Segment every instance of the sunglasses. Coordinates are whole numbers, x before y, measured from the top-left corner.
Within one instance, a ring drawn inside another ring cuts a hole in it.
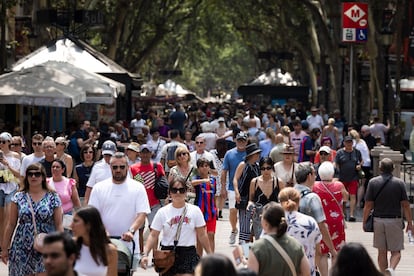
[[[37,146],[41,146],[42,144],[42,142],[33,142],[32,145]]]
[[[187,152],[181,152],[183,153],[178,153],[177,156],[189,155],[188,154]]]
[[[178,191],[180,194],[184,194],[186,192],[186,188],[176,188],[172,187],[170,190],[170,192],[176,194]]]
[[[204,144],[204,142],[197,141],[194,143],[199,144]]]
[[[21,144],[19,143],[12,143],[11,146],[21,146]]]
[[[1,142],[0,140],[0,144],[5,144],[9,141],[2,140]]]
[[[120,166],[116,165],[113,165],[112,168],[114,170],[120,169],[123,170],[126,168],[126,165],[118,165]]]
[[[259,169],[264,170],[272,170],[272,167],[268,166],[270,167],[262,167]]]
[[[38,177],[42,176],[42,173],[40,172],[28,172],[27,175],[29,177]]]
[[[64,143],[54,143],[57,145],[64,145]]]
[[[324,155],[325,156],[330,155],[328,153],[324,152],[320,152],[320,155]]]

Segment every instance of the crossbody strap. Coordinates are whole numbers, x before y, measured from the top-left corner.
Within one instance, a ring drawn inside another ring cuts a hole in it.
[[[186,203],[182,214],[178,225],[177,230],[174,241],[174,250],[177,245],[180,237],[181,231],[182,226],[184,218],[187,212],[187,205]]]
[[[386,184],[393,176],[389,177],[385,182],[384,180],[384,184],[381,186],[380,190],[379,190],[374,198],[373,202],[375,203],[376,198],[377,198],[382,191]]]
[[[275,240],[275,239],[268,235],[263,235],[263,238],[270,242],[279,253],[288,265],[291,271],[293,276],[295,276],[297,275],[296,270],[293,263],[291,258],[290,258],[286,252]]]
[[[331,196],[335,201],[340,209],[341,211],[342,209],[342,207],[333,194],[324,183],[323,180],[321,183],[322,185],[325,189]]]
[[[32,220],[34,227],[34,234],[36,235],[38,234],[37,229],[35,218],[35,215],[33,207],[31,201],[31,199],[28,193],[26,193],[27,199],[28,199],[29,207],[31,211],[32,216]]]

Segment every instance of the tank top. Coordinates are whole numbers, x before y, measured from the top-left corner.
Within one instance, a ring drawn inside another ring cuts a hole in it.
[[[261,189],[257,184],[257,180],[256,178],[255,185],[256,187],[254,197],[254,201],[255,203],[259,203],[263,206],[272,201],[276,202],[280,202],[278,200],[278,195],[280,190],[279,186],[279,182],[277,178],[276,179],[276,188],[275,185],[275,177],[272,177],[272,192],[269,198],[266,197],[266,196]]]
[[[82,245],[80,252],[80,256],[78,260],[76,260],[76,263],[74,268],[78,275],[93,276],[106,276],[107,274],[108,267],[101,264],[98,265],[94,260],[91,255],[89,247],[83,244]]]

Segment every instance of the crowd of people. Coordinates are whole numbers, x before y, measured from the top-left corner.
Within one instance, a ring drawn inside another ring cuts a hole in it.
[[[346,256],[342,253],[346,247],[345,222],[355,222],[355,208],[364,208],[363,221],[374,210],[374,247],[378,248],[378,265],[381,272],[393,275],[404,247],[401,221],[404,217],[407,222],[406,230],[412,230],[412,219],[404,183],[392,175],[393,165],[389,159],[382,160],[380,165],[381,175],[373,178],[370,150],[384,144],[389,125],[381,124],[376,117],[371,125],[354,126],[348,125],[337,109],[330,116],[314,106],[307,112],[299,105],[288,104],[283,107],[229,106],[191,106],[184,108],[178,103],[167,116],[153,108],[137,111],[130,124],[120,121],[112,125],[100,123],[96,128],[88,121],[83,121],[78,130],[65,136],[45,137],[38,132],[29,138],[4,132],[0,133],[0,229],[2,261],[8,264],[9,275],[44,275],[51,266],[49,253],[34,249],[37,233],[50,233],[44,244],[64,243],[68,263],[81,275],[117,275],[117,249],[109,237],[118,237],[132,255],[131,269],[148,267],[150,252],[159,249],[176,251],[175,263],[164,275],[211,275],[216,271],[207,265],[211,263],[220,264],[231,275],[243,273],[232,269],[232,265],[213,254],[215,250],[216,221],[223,219],[224,202],[228,201],[230,230],[229,245],[251,244],[249,254],[243,262],[251,275],[331,275],[345,275]],[[169,182],[168,194],[161,198],[155,191],[156,184],[162,176]],[[59,236],[55,231],[74,236],[76,251],[69,251],[66,236]],[[349,252],[358,250],[364,255],[363,250],[354,245],[349,247]],[[369,275],[379,275],[374,265]],[[144,238],[146,228],[150,231],[148,238]],[[333,267],[329,269],[329,257]]]

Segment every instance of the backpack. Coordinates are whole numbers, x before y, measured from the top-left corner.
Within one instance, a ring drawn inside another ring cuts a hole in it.
[[[167,155],[166,157],[167,165],[170,169],[171,168],[177,165],[177,163],[175,159],[175,152],[178,146],[177,145],[167,146]]]

